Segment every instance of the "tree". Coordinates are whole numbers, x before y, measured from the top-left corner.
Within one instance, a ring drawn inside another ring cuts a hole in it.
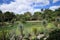
[[[41,18],[41,12],[34,12],[33,19],[40,20]]]
[[[32,14],[29,12],[25,12],[24,15],[26,21],[29,20],[31,20]]]
[[[4,13],[5,19],[4,17],[5,21],[11,21],[14,17],[15,19],[15,14],[12,12],[8,12],[8,11]]]
[[[20,21],[20,19],[21,19],[19,14],[16,14],[16,21]]]
[[[2,13],[1,9],[0,12],[1,13]]]
[[[53,16],[52,17],[53,11],[49,9],[46,9],[43,14],[43,19],[45,19],[50,22],[51,21]]]
[[[53,14],[53,16],[55,21],[54,25],[55,24],[57,27],[60,22],[60,8],[59,8],[55,10]]]
[[[56,16],[60,16],[60,8],[59,8],[55,10],[55,12]]]
[[[4,21],[3,20],[3,14],[1,10],[0,11],[0,22]]]

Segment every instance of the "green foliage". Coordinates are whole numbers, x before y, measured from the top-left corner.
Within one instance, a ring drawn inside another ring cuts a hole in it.
[[[46,32],[44,33],[48,35],[51,31],[52,31],[58,28],[52,23],[48,23],[46,27],[44,32]]]
[[[8,12],[8,11],[4,13],[1,12],[0,15],[0,20],[1,18],[0,22],[4,21],[3,22],[11,21],[14,17],[15,19],[15,14],[12,12]]]
[[[27,13],[24,13],[25,20],[31,20],[32,15],[31,14],[30,12],[25,12]]]
[[[60,40],[60,29],[56,30],[55,30],[50,33],[48,38],[46,39],[49,40]]]
[[[51,29],[56,29],[56,26],[54,24],[50,23],[48,23],[47,28],[48,29],[53,30]]]
[[[33,18],[37,20],[40,20],[41,18],[41,12],[34,12]]]
[[[18,30],[19,29],[18,26],[17,26],[18,24],[23,24],[24,25],[24,30],[23,33],[27,34],[27,33],[32,33],[33,34],[33,31],[35,35],[33,36],[35,38],[37,33],[46,33],[47,34],[47,33],[50,33],[49,35],[50,35],[49,38],[47,40],[49,39],[49,40],[60,40],[59,37],[60,37],[60,34],[59,34],[60,30],[57,31],[57,30],[54,29],[57,29],[57,26],[53,25],[56,24],[56,25],[60,24],[60,8],[55,10],[55,11],[53,11],[49,9],[47,9],[41,12],[34,12],[33,16],[32,13],[29,12],[26,12],[24,14],[15,14],[13,12],[9,12],[9,11],[5,12],[4,13],[0,10],[0,30],[1,32],[0,32],[0,39],[3,40],[4,37],[6,37],[9,40],[8,37],[9,34],[7,33],[7,29],[10,32],[9,30],[11,30],[12,33],[12,29],[15,29],[14,31],[16,31],[16,34],[19,35],[20,34],[20,30]],[[44,21],[45,19],[46,21]],[[27,21],[29,21],[28,23]],[[38,23],[37,21],[39,21]],[[43,23],[41,23],[43,21]],[[36,21],[36,22],[33,22]],[[31,22],[31,21],[33,21]],[[17,23],[15,24],[15,23]],[[6,24],[8,24],[6,25]],[[46,26],[44,27],[44,26]],[[3,37],[3,36],[5,36]],[[57,36],[55,37],[55,36]],[[57,39],[56,38],[57,37]],[[3,27],[4,26],[4,27]],[[54,30],[54,31],[53,30]],[[51,32],[51,33],[50,33]],[[57,32],[57,33],[56,32]]]
[[[57,9],[54,11],[53,11],[49,9],[45,9],[44,11],[40,12],[34,12],[33,16],[32,13],[28,12],[26,12],[23,14],[16,14],[16,15],[12,12],[6,11],[8,12],[3,13],[0,9],[0,18],[1,20],[0,21],[10,21],[15,18],[17,22],[18,21],[24,20],[27,21],[37,20],[41,20],[45,19],[49,22],[56,21],[54,20],[58,17],[60,17],[60,8],[58,9]]]
[[[33,31],[36,36],[37,33],[37,28],[33,28]]]
[[[5,21],[11,21],[14,17],[15,19],[15,14],[12,12],[8,12],[8,11],[4,13],[4,17]]]

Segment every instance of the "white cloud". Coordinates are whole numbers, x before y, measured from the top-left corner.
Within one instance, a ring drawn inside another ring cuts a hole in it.
[[[8,11],[14,12],[17,13],[23,13],[27,11],[34,12],[36,10],[40,11],[39,10],[41,9],[34,9],[34,7],[39,5],[44,6],[49,4],[49,0],[15,0],[15,2],[11,2],[10,4],[4,4],[0,5],[0,8],[3,12]],[[34,2],[35,4],[36,5],[31,6]]]
[[[58,1],[60,1],[60,0],[53,0],[53,3],[56,3]]]
[[[50,9],[54,11],[56,9],[60,8],[60,6],[52,6],[48,9]]]
[[[34,7],[35,6],[40,6],[38,5],[43,6],[44,6],[49,4],[49,0],[36,0],[35,3]]]

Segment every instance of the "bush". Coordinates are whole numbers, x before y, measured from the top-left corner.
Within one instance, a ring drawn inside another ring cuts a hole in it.
[[[46,39],[49,40],[60,40],[60,29],[56,30],[55,30],[50,33],[48,38]]]

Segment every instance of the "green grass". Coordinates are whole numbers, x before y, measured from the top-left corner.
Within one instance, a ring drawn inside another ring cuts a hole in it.
[[[45,30],[48,31],[48,29],[55,29],[56,28],[54,25],[54,24],[51,23],[48,23],[48,25],[46,27],[41,23],[40,22],[27,22],[27,23],[23,24],[24,33],[26,34],[26,33],[32,33],[33,32],[33,28],[36,28],[38,30],[38,32],[44,32]],[[16,30],[17,30],[16,33],[20,33],[19,27],[18,26]],[[47,30],[46,29],[47,29]]]
[[[48,24],[46,27],[40,22],[28,22],[24,24],[23,25],[23,30],[25,31],[23,31],[25,34],[34,32],[33,31],[33,28],[35,28],[39,31],[37,32],[45,32],[45,31],[49,30],[50,32],[50,29],[54,29],[57,28],[53,25],[55,24],[49,23]],[[13,25],[15,26],[8,26],[4,29],[11,30],[11,32],[13,28],[18,36],[20,33],[20,31],[19,26],[21,23],[22,22],[17,22],[20,24],[18,25],[18,24]],[[47,29],[48,30],[46,30],[46,29]]]
[[[24,31],[22,31],[26,34],[27,33],[32,33],[33,32],[33,28],[37,28],[39,31],[43,31],[44,29],[43,25],[39,22],[28,22],[24,24],[23,23],[23,27]],[[19,25],[16,29],[16,33],[19,34],[20,34]]]

